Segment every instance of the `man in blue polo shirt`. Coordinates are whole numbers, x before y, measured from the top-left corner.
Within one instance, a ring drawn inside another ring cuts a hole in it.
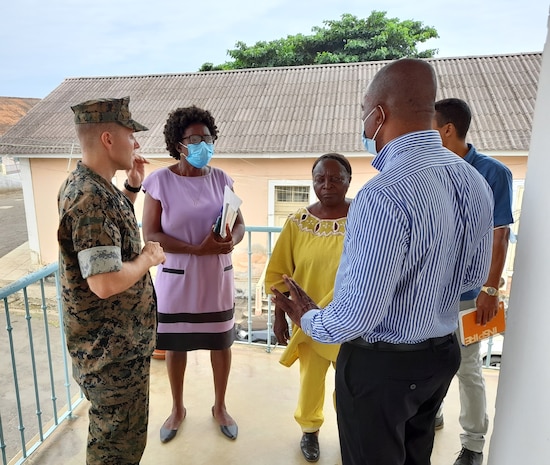
[[[476,169],[486,180],[492,190],[494,198],[494,226],[492,256],[489,275],[483,287],[467,292],[461,295],[460,310],[477,307],[477,322],[483,325],[495,316],[498,309],[499,295],[498,289],[505,262],[509,237],[509,225],[513,223],[512,208],[512,174],[506,166],[497,160],[477,152],[473,145],[466,143],[466,136],[471,122],[471,110],[466,102],[455,97],[435,102],[436,113],[433,122],[433,128],[439,131],[444,146],[462,158]],[[486,411],[485,387],[479,350],[479,342],[466,346],[461,346],[462,359],[458,373],[461,408],[459,420],[464,432],[461,435],[462,450],[453,465],[481,465],[483,457],[482,452],[488,427],[488,417]],[[436,418],[436,426],[443,426],[443,417],[441,411]]]

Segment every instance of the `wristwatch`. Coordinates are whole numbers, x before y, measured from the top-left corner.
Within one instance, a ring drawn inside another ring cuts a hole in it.
[[[141,185],[138,187],[134,187],[130,186],[130,185],[127,179],[126,179],[124,183],[124,188],[130,192],[135,193],[139,193],[141,189]]]
[[[482,286],[481,289],[481,291],[486,293],[490,296],[498,296],[499,294],[499,290],[493,287],[487,286]]]

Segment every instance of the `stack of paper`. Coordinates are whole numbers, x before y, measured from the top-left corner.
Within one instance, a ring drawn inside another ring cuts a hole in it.
[[[226,237],[226,225],[229,226],[229,230],[232,230],[234,224],[237,217],[238,211],[243,201],[232,191],[230,187],[226,185],[224,189],[224,198],[221,217],[220,228],[220,236],[224,238]]]

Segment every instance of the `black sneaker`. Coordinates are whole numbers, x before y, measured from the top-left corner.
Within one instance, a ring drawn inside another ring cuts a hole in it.
[[[304,433],[301,440],[300,445],[301,451],[305,459],[309,462],[315,462],[319,461],[320,451],[317,433]]]
[[[454,465],[482,465],[483,460],[483,456],[482,452],[475,452],[463,447],[458,457],[454,463]]]

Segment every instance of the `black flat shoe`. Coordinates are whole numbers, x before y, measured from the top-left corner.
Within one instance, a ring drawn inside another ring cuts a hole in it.
[[[229,439],[234,440],[237,438],[238,434],[238,426],[235,422],[235,424],[229,425],[220,425],[220,430],[224,436],[228,438]],[[213,418],[215,419],[214,411],[214,407],[211,408]]]
[[[309,462],[315,462],[319,461],[320,451],[317,433],[304,433],[301,440],[300,445],[301,451],[305,459]]]
[[[181,426],[181,421],[180,424],[177,429],[171,429],[165,428],[163,423],[160,429],[160,439],[161,443],[166,443],[170,441],[176,436],[179,426]],[[182,423],[184,419],[185,421],[186,415],[186,409],[184,409],[184,418],[183,416]]]
[[[166,443],[170,441],[175,437],[178,430],[177,429],[173,430],[170,430],[163,427],[161,427],[160,430],[160,440],[162,443]]]
[[[228,438],[232,440],[236,439],[238,435],[238,428],[237,424],[232,424],[234,425],[221,425],[220,428],[221,432]]]

